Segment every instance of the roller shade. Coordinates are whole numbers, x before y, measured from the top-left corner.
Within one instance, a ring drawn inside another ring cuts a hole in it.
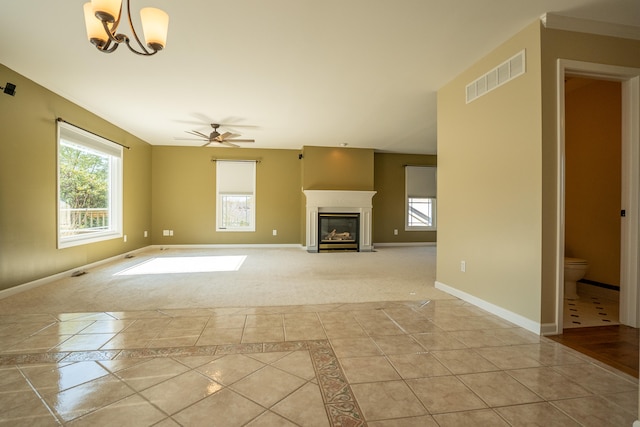
[[[430,166],[406,166],[406,181],[407,197],[414,198],[436,198],[436,172],[437,168]]]
[[[255,162],[241,161],[216,160],[216,166],[217,188],[219,194],[253,194],[255,186]]]
[[[65,143],[74,146],[79,149],[87,151],[92,151],[97,154],[105,154],[117,157],[122,157],[122,146],[90,133],[82,129],[64,122],[58,121],[58,125],[59,139]]]

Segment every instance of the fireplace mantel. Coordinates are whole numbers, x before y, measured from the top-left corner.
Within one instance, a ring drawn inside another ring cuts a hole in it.
[[[373,250],[372,239],[372,199],[376,191],[323,190],[303,190],[306,197],[306,246],[308,252],[318,252],[318,213],[323,212],[346,213],[360,213],[359,251],[363,252],[369,252]]]

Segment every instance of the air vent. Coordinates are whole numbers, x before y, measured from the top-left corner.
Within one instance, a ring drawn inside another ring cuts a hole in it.
[[[523,50],[508,60],[493,69],[466,86],[466,103],[469,103],[483,95],[513,79],[525,73],[525,50]]]

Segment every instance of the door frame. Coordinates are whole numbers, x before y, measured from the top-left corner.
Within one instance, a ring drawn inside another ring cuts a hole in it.
[[[640,275],[639,247],[640,239],[638,223],[640,219],[640,202],[638,194],[640,190],[640,69],[563,59],[558,59],[557,64],[557,174],[556,275],[556,334],[561,334],[563,330],[564,290],[565,200],[565,74],[597,79],[622,82],[622,164],[621,209],[625,209],[627,215],[621,219],[620,298],[620,323],[636,328],[640,327],[640,292],[637,285]]]

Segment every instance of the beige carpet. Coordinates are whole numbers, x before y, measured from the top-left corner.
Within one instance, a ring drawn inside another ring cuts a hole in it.
[[[122,259],[87,271],[86,275],[65,278],[0,300],[0,313],[47,313],[97,311],[113,311],[205,307],[267,306],[439,299],[452,299],[449,295],[434,288],[436,257],[436,248],[431,246],[417,247],[383,247],[369,253],[343,252],[312,254],[298,248],[206,249],[150,249],[130,259]],[[183,267],[188,272],[151,274],[147,271],[137,271],[154,265],[161,268]],[[241,264],[237,271],[223,271],[227,266],[226,261],[231,261],[231,267]]]

